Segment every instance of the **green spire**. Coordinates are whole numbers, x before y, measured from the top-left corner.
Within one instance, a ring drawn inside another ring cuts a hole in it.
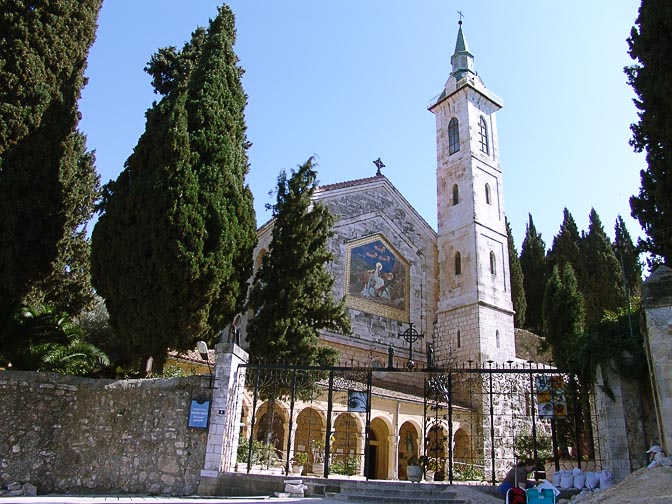
[[[455,48],[455,51],[451,58],[452,70],[451,75],[455,77],[458,80],[462,79],[467,73],[475,74],[474,67],[474,57],[469,51],[462,29],[462,21],[458,21],[459,27]]]

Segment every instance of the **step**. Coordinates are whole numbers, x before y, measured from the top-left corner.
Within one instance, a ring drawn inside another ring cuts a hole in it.
[[[405,496],[397,496],[386,494],[371,495],[357,494],[350,494],[327,492],[325,497],[344,502],[369,503],[396,504],[420,504],[424,503],[457,504],[467,504],[467,501],[455,498],[456,493],[450,493],[443,496],[438,496],[428,497],[421,494],[413,496],[409,495]]]
[[[387,495],[400,497],[421,495],[427,497],[437,497],[452,498],[457,492],[441,488],[427,489],[421,488],[416,485],[409,485],[405,487],[388,487],[384,488],[368,487],[348,487],[342,486],[339,492],[351,495]]]
[[[375,502],[390,504],[415,504],[433,502],[444,504],[465,504],[464,500],[456,498],[458,494],[448,486],[423,483],[397,482],[350,481],[341,483],[340,493],[328,491],[325,495],[344,502],[358,502],[362,503]]]

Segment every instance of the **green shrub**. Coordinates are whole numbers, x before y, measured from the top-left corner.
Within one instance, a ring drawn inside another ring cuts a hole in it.
[[[346,475],[351,476],[359,473],[359,463],[357,457],[352,456],[347,458],[343,457],[340,457],[333,460],[330,466],[330,471],[335,474]]]

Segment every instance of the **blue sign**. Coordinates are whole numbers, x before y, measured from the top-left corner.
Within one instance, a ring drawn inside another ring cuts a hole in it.
[[[208,421],[210,405],[209,399],[202,402],[192,398],[189,417],[188,427],[199,428],[208,428]]]

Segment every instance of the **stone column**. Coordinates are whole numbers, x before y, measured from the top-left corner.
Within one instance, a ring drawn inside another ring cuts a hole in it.
[[[248,354],[234,343],[220,343],[215,346],[216,361],[214,373],[213,392],[206,454],[204,467],[201,473],[201,477],[216,477],[218,472],[225,472],[230,471],[234,468],[236,460],[246,369],[239,366],[248,362]]]
[[[387,469],[388,467],[386,478],[393,480],[398,480],[398,440],[399,436],[395,434],[391,434],[387,436],[388,455],[387,459]]]
[[[659,433],[659,439],[654,439],[651,444],[660,444],[668,456],[672,451],[672,268],[661,266],[643,283],[642,294],[642,307],[644,308],[646,323],[645,346],[648,362]]]
[[[616,373],[598,369],[597,373],[598,381],[595,391],[595,400],[594,405],[597,422],[597,429],[599,437],[599,448],[603,461],[603,468],[613,472],[615,482],[621,481],[631,473],[630,452],[629,448],[628,435],[625,418],[626,414],[620,377]],[[608,381],[614,396],[614,401],[603,391],[605,371],[608,374]]]

